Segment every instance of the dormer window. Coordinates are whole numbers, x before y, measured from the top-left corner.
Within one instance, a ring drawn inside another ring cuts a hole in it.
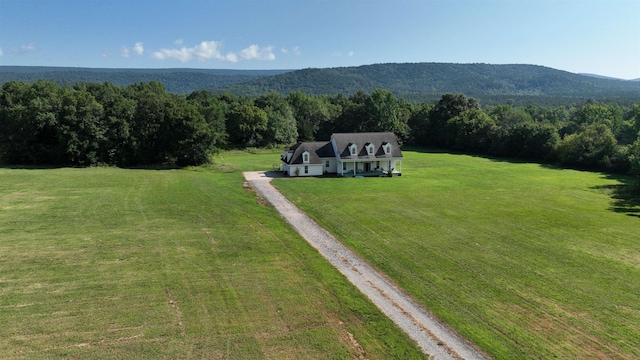
[[[308,152],[304,152],[302,155],[303,161],[303,163],[308,163],[309,161],[309,154]]]
[[[374,155],[374,145],[369,143],[367,146],[367,149],[368,155]]]
[[[352,156],[356,156],[357,154],[357,145],[355,144],[351,144],[350,149],[350,153]]]
[[[385,154],[391,154],[391,146],[390,144],[386,144],[385,147]]]

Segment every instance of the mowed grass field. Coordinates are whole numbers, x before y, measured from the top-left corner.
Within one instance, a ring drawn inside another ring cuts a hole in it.
[[[217,158],[217,166],[178,170],[130,170],[110,168],[13,169],[0,167],[0,359],[74,358],[79,359],[257,359],[425,358],[411,340],[402,333],[282,220],[273,208],[261,204],[252,192],[244,188],[241,170],[270,168],[277,153],[226,153]]]
[[[640,220],[638,199],[624,197],[626,179],[595,173],[551,168],[536,164],[518,163],[454,154],[405,151],[401,178],[317,178],[279,179],[272,181],[285,195],[347,245],[396,282],[438,317],[497,359],[587,359],[640,359]]]

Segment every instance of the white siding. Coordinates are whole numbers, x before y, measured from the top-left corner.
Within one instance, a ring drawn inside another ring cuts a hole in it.
[[[293,177],[298,176],[319,176],[323,175],[323,166],[320,165],[290,165],[289,168],[288,175]],[[308,168],[308,173],[305,173],[305,166]],[[298,169],[298,175],[296,175],[296,169]]]
[[[337,171],[337,162],[335,158],[321,158],[321,159],[323,163],[323,172],[326,173],[336,173]],[[329,167],[326,166],[327,160],[329,163]]]

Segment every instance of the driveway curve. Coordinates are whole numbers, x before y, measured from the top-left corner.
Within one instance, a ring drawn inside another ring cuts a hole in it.
[[[243,174],[260,196],[269,201],[291,226],[297,230],[303,238],[315,248],[354,285],[363,293],[384,313],[415,341],[425,354],[434,359],[485,359],[488,358],[477,350],[461,337],[452,331],[414,301],[405,293],[394,284],[365,262],[288,200],[276,189],[269,182],[274,177],[281,177],[281,173],[271,172],[244,172]]]

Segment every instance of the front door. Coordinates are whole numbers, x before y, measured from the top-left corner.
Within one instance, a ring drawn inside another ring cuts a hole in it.
[[[365,163],[364,164],[364,171],[367,172],[371,171],[371,163],[367,162]]]

